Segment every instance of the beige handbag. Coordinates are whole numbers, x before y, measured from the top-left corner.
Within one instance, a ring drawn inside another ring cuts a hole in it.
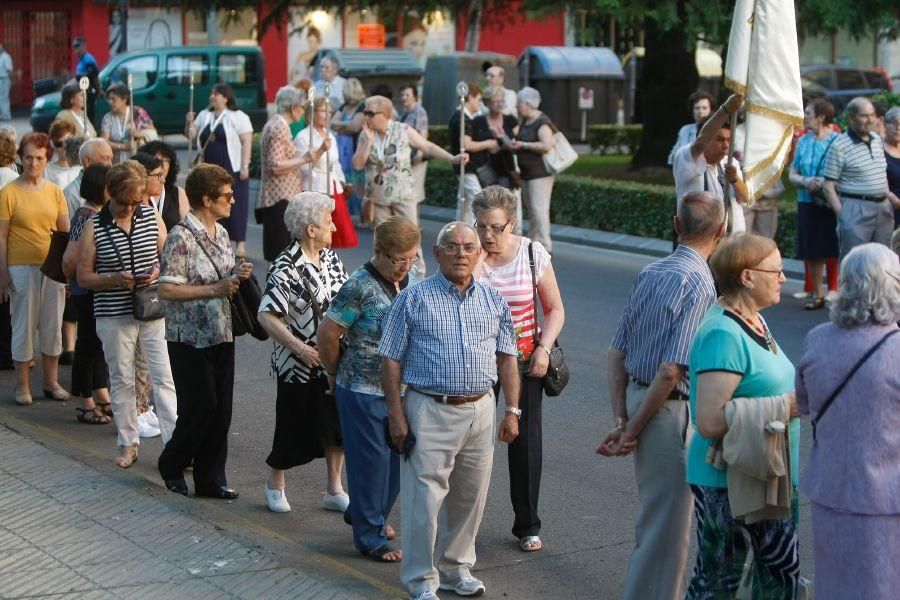
[[[553,139],[554,145],[552,149],[543,155],[544,164],[547,171],[555,175],[563,172],[567,169],[578,159],[579,155],[573,148],[563,133],[548,118],[546,121],[553,131]]]

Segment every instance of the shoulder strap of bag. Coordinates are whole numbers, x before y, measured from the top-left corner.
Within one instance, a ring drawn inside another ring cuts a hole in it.
[[[314,325],[315,331],[318,331],[319,325],[323,317],[323,314],[314,289],[305,273],[301,271],[300,277],[303,284],[310,296],[310,304],[313,311]]]
[[[895,334],[900,333],[900,329],[894,329],[883,337],[873,346],[866,352],[850,371],[843,381],[834,391],[824,403],[821,409],[816,417],[812,418],[811,422],[814,442],[816,439],[816,428],[818,423],[823,417],[834,401],[852,377],[861,367],[889,338]]]
[[[113,238],[112,233],[113,229],[112,226],[105,226],[103,229],[108,237],[111,245],[121,265],[123,271],[126,271],[127,269],[121,254]],[[132,275],[135,275],[133,266],[134,268],[133,255],[132,257]]]
[[[538,307],[536,277],[536,267],[533,248],[534,242],[530,240],[528,247],[528,253],[532,284],[534,315],[535,325],[533,331],[533,338],[536,344],[540,342],[537,337]]]
[[[820,172],[826,158],[831,145],[833,144],[835,140],[838,136],[836,135],[832,135],[820,159],[816,169],[813,176],[817,176],[816,174]]]
[[[219,279],[223,279],[221,272],[202,242],[198,232],[189,227],[182,222],[178,222],[173,228],[177,227],[181,227],[187,230],[193,237],[195,241],[209,261],[212,265]]]
[[[383,277],[371,263],[372,262],[368,261],[362,266],[375,280],[385,292],[391,301],[392,303],[398,294],[397,290],[388,285]],[[404,283],[408,282],[408,274],[403,282],[401,282],[401,288],[405,287]]]

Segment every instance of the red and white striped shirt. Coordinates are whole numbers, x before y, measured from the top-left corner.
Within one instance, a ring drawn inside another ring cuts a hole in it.
[[[492,267],[482,261],[481,268],[478,278],[498,291],[510,307],[517,343],[517,356],[520,367],[527,367],[540,336],[540,326],[536,324],[536,316],[528,249],[531,240],[522,236],[518,251],[514,259],[505,265],[498,267]],[[550,256],[542,244],[538,242],[533,242],[536,281],[540,283],[545,270],[550,262]]]

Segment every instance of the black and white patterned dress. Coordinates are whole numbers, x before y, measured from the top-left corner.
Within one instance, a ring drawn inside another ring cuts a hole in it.
[[[320,268],[316,267],[302,252],[299,242],[295,240],[277,256],[268,270],[265,289],[258,312],[270,312],[280,316],[294,336],[303,342],[315,346],[317,323],[310,292],[314,293],[323,316],[332,299],[347,279],[343,264],[337,255],[330,249],[323,249],[320,253]],[[274,343],[271,366],[274,374],[281,381],[289,383],[304,383],[310,380],[311,369],[288,349],[278,343]]]

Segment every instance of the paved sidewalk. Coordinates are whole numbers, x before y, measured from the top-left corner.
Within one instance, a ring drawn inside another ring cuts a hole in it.
[[[0,425],[0,598],[76,598],[85,600],[115,598],[297,598],[321,600],[360,597],[345,592],[294,568],[286,568],[252,547],[232,539],[218,527],[178,508],[181,499],[161,490],[165,498],[157,498],[133,483],[110,475],[63,456]]]

